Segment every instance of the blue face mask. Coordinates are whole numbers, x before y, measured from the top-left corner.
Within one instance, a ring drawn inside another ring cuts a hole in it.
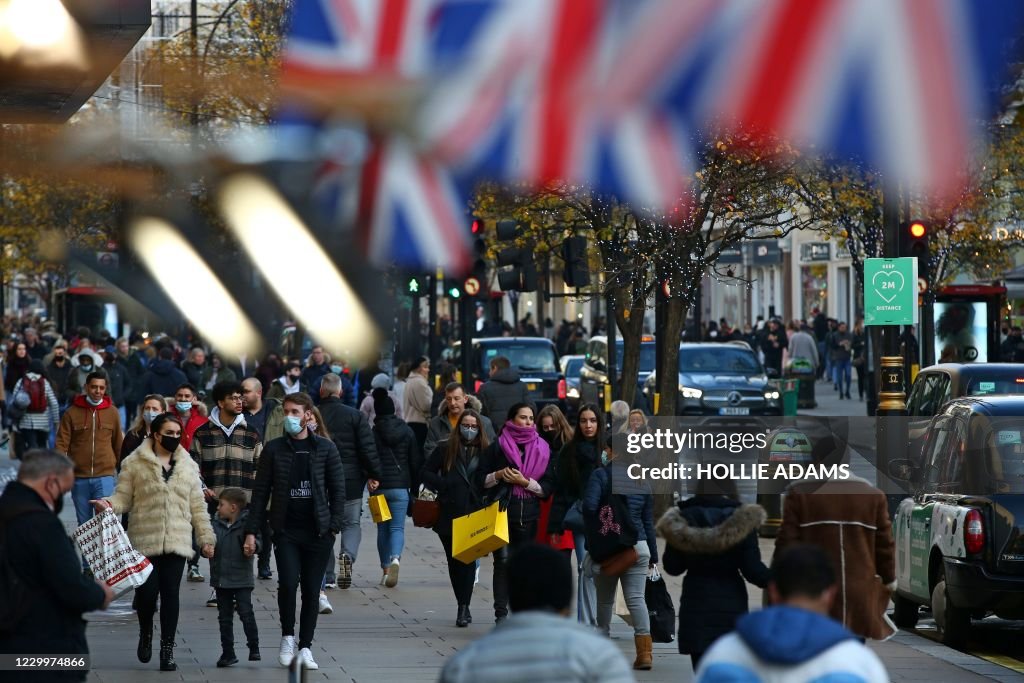
[[[146,424],[150,424],[157,416],[161,414],[160,412],[156,411],[147,411],[143,413],[143,418]]]
[[[192,402],[184,402],[178,401],[180,402],[176,402],[176,408],[179,412],[183,413],[187,412],[191,410],[193,406]]]
[[[460,427],[460,432],[463,440],[467,442],[471,442],[476,439],[479,432],[478,428],[472,427]]]
[[[332,373],[339,375],[339,376],[343,374],[343,367],[339,365],[331,365],[330,368]]]
[[[608,455],[606,451],[602,451],[601,454],[601,462],[603,466],[606,466],[609,462],[609,460]]]
[[[301,433],[303,429],[301,421],[303,418],[294,416],[285,416],[284,421],[284,430],[290,435],[295,436]]]

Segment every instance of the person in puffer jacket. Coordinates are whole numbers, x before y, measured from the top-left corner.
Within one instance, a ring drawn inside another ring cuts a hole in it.
[[[795,545],[778,554],[772,565],[768,594],[772,607],[743,616],[737,623],[735,632],[718,640],[703,658],[695,676],[696,683],[809,683],[813,681],[843,681],[847,683],[886,683],[890,678],[877,656],[852,633],[827,615],[838,591],[835,571],[825,553],[814,545]]]

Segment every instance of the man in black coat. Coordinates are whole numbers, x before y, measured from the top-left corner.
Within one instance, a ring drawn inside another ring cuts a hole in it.
[[[342,403],[342,378],[333,372],[323,376],[320,387],[320,410],[324,423],[339,452],[344,469],[346,493],[343,524],[341,530],[341,550],[338,556],[337,576],[335,572],[333,558],[329,559],[326,580],[327,587],[336,584],[341,590],[351,587],[352,567],[356,559],[361,539],[360,519],[362,510],[363,489],[368,486],[373,493],[379,485],[381,465],[376,448],[374,436],[364,415],[359,411]]]
[[[506,419],[508,410],[517,403],[524,403],[529,401],[527,386],[521,379],[517,371],[512,369],[510,360],[503,356],[497,356],[490,360],[489,369],[490,377],[488,381],[482,385],[477,395],[482,405],[482,414],[490,420],[495,431],[499,433]]]
[[[22,614],[11,615],[13,620],[0,624],[0,653],[22,655],[29,654],[88,655],[83,613],[106,608],[115,596],[109,587],[84,575],[73,545],[58,517],[66,494],[74,484],[74,465],[70,459],[53,451],[40,449],[27,451],[20,467],[17,480],[8,484],[0,498],[0,543],[7,558],[10,575],[5,576],[7,595],[24,595],[24,603],[12,599],[9,607]],[[85,680],[87,671],[33,673],[31,680],[64,681]],[[20,681],[29,676],[23,672],[0,671],[0,681]]]

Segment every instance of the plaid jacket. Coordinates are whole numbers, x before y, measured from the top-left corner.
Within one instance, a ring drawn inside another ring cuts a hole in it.
[[[229,438],[221,426],[212,419],[195,430],[190,448],[190,454],[199,467],[204,486],[219,495],[224,488],[235,487],[243,489],[251,497],[257,466],[262,449],[262,445],[259,434],[256,429],[247,426],[244,420],[234,427]]]

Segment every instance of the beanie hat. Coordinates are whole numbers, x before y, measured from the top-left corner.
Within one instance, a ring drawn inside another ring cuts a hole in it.
[[[372,394],[374,401],[374,411],[376,417],[391,415],[395,415],[395,408],[394,403],[385,389],[378,388],[373,390]]]
[[[384,373],[379,373],[372,378],[371,383],[371,389],[389,389],[391,385],[390,377]]]

